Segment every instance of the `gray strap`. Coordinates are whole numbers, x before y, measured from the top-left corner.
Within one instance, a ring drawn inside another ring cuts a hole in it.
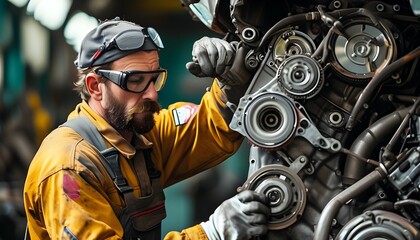
[[[123,176],[119,164],[118,151],[114,148],[107,148],[106,144],[103,139],[102,135],[100,133],[90,120],[85,116],[82,115],[78,117],[70,120],[61,125],[60,127],[70,127],[75,131],[84,139],[96,147],[101,154],[101,160],[108,173],[113,180],[115,185],[120,192],[125,192],[133,190],[128,184],[126,180]]]
[[[86,116],[82,115],[78,117],[70,120],[61,125],[62,126],[66,126],[71,128],[77,132],[81,137],[89,142],[93,145],[100,151],[107,149],[107,147],[101,135],[94,125],[93,125],[91,121],[88,120]]]

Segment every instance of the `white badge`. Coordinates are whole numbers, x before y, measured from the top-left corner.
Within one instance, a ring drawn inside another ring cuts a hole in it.
[[[196,113],[199,106],[194,104],[187,104],[183,106],[172,110],[172,112],[174,119],[175,125],[178,126],[183,125],[189,122],[190,120],[195,114]]]

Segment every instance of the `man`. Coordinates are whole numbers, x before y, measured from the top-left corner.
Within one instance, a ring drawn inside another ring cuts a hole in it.
[[[163,45],[156,30],[117,19],[103,22],[84,37],[78,57],[75,63],[81,73],[75,89],[80,93],[82,101],[68,117],[69,121],[49,134],[44,140],[30,166],[25,184],[24,200],[30,238],[38,239],[161,239],[161,221],[166,215],[162,188],[171,185],[216,165],[232,155],[241,144],[243,137],[227,128],[232,113],[225,103],[235,95],[235,91],[243,91],[245,86],[232,87],[217,79],[213,84],[211,90],[204,95],[200,104],[176,103],[161,111],[157,101],[157,93],[163,86],[166,80],[166,71],[159,66],[158,51]],[[270,210],[265,206],[265,198],[261,194],[245,191],[221,204],[207,221],[182,231],[169,233],[164,239],[248,239],[266,232],[265,222]],[[194,44],[193,57],[197,62],[188,63],[188,68],[195,73],[204,76],[219,75],[222,80],[234,58],[233,46],[222,40],[205,37]]]

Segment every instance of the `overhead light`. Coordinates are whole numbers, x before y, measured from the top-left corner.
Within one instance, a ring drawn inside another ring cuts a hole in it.
[[[32,70],[37,74],[42,74],[46,69],[48,64],[49,48],[50,43],[49,40],[49,31],[31,17],[26,17],[22,19],[22,27],[21,31],[22,39],[22,48],[24,58],[26,63],[31,66]]]
[[[18,7],[22,7],[26,5],[28,2],[28,0],[7,0],[16,6]]]
[[[40,22],[44,26],[51,30],[56,30],[62,26],[67,16],[69,11],[72,4],[72,0],[30,0],[27,7],[27,13],[33,14],[34,18]]]
[[[83,12],[78,12],[71,17],[67,23],[64,29],[64,36],[68,44],[72,45],[75,51],[79,53],[81,43],[86,34],[93,29],[99,25],[98,20],[95,18],[90,16]]]

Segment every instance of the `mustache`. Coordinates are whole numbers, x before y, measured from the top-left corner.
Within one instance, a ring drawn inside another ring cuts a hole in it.
[[[161,109],[162,108],[160,104],[158,102],[150,100],[144,100],[146,101],[142,101],[139,105],[128,110],[128,114],[133,114],[138,113],[149,112],[158,113]]]

